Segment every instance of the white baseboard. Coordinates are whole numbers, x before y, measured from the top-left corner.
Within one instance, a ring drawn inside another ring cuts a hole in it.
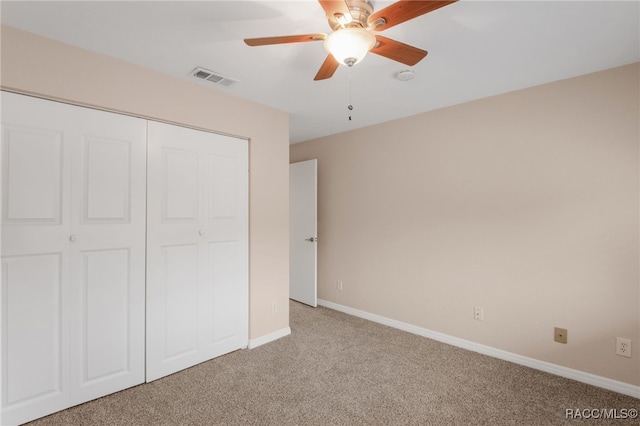
[[[249,349],[253,349],[260,346],[271,342],[291,334],[291,330],[289,326],[285,328],[281,329],[263,336],[253,339],[249,340],[248,347]]]
[[[602,388],[640,399],[640,387],[600,376],[520,355],[445,334],[356,309],[318,298],[318,305],[325,307],[391,327],[458,347],[521,365]]]

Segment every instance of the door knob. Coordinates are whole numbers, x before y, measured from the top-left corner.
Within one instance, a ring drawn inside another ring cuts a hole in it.
[[[307,241],[312,242],[316,242],[318,241],[317,237],[311,237],[304,240]]]
[[[201,229],[198,231],[198,233],[200,236],[204,236],[205,235],[205,231]]]
[[[72,242],[76,242],[78,239],[77,235],[73,234],[71,236],[70,234],[69,240]]]

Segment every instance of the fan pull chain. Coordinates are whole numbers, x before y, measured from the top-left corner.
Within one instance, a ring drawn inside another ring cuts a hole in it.
[[[353,110],[352,99],[352,70],[350,67],[348,70],[349,79],[348,86],[348,105],[347,107],[349,111],[348,118],[349,122],[350,121],[352,120],[351,111]]]

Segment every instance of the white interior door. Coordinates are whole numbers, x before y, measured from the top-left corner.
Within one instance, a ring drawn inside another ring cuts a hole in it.
[[[147,299],[147,382],[248,345],[248,144],[245,140],[149,121],[148,136]]]
[[[290,164],[290,298],[314,307],[317,307],[317,159]]]
[[[78,136],[72,151],[70,252],[71,320],[74,324],[70,338],[71,347],[72,401],[77,404],[144,382],[145,372],[145,309],[146,181],[146,120],[82,108],[74,108],[77,114],[75,123]]]
[[[2,424],[22,423],[91,399],[144,381],[144,348],[145,178],[146,124],[143,120],[2,92]]]
[[[70,295],[69,291],[70,221],[70,142],[64,129],[72,124],[67,117],[48,114],[48,110],[38,103],[31,104],[20,97],[2,91],[2,393],[2,424],[15,424],[30,420],[30,411],[34,418],[65,408],[69,403],[69,317]]]

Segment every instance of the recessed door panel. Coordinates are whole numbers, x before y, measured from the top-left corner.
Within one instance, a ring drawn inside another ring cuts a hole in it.
[[[198,202],[199,198],[198,189],[198,157],[196,152],[163,148],[162,152],[163,164],[163,172],[164,194],[163,207],[164,221],[168,222],[175,221],[196,221],[198,213]]]
[[[198,245],[183,245],[185,246],[163,247],[165,278],[165,299],[164,303],[166,308],[165,333],[165,360],[179,356],[196,350],[197,335],[198,293]]]
[[[232,157],[214,156],[210,156],[209,161],[209,170],[211,178],[210,184],[209,203],[209,219],[233,218],[236,217],[238,190],[238,159]]]
[[[82,253],[83,285],[83,319],[82,340],[83,363],[82,386],[94,381],[108,379],[109,376],[128,372],[130,368],[129,361],[130,346],[129,333],[131,319],[129,314],[130,308],[130,251],[127,249],[90,251]]]
[[[62,293],[61,271],[62,253],[49,253],[45,254],[8,257],[3,258],[2,265],[3,272],[2,276],[3,298],[2,302],[3,318],[3,393],[4,405],[9,406],[57,394],[62,391],[62,357],[63,352]]]
[[[209,278],[212,311],[211,320],[211,333],[208,345],[235,336],[237,323],[228,320],[234,317],[234,310],[242,301],[237,299],[243,295],[237,288],[243,284],[239,278],[238,270],[242,265],[239,254],[237,242],[210,243],[209,248],[211,271]]]
[[[59,224],[61,220],[62,196],[62,136],[60,132],[16,127],[8,127],[4,129],[3,148],[3,219],[4,223],[21,224]]]
[[[91,137],[85,139],[84,144],[85,160],[84,158],[85,182],[84,194],[85,198],[83,220],[86,223],[94,221],[99,222],[116,222],[128,223],[131,215],[130,207],[131,189],[131,142]]]

